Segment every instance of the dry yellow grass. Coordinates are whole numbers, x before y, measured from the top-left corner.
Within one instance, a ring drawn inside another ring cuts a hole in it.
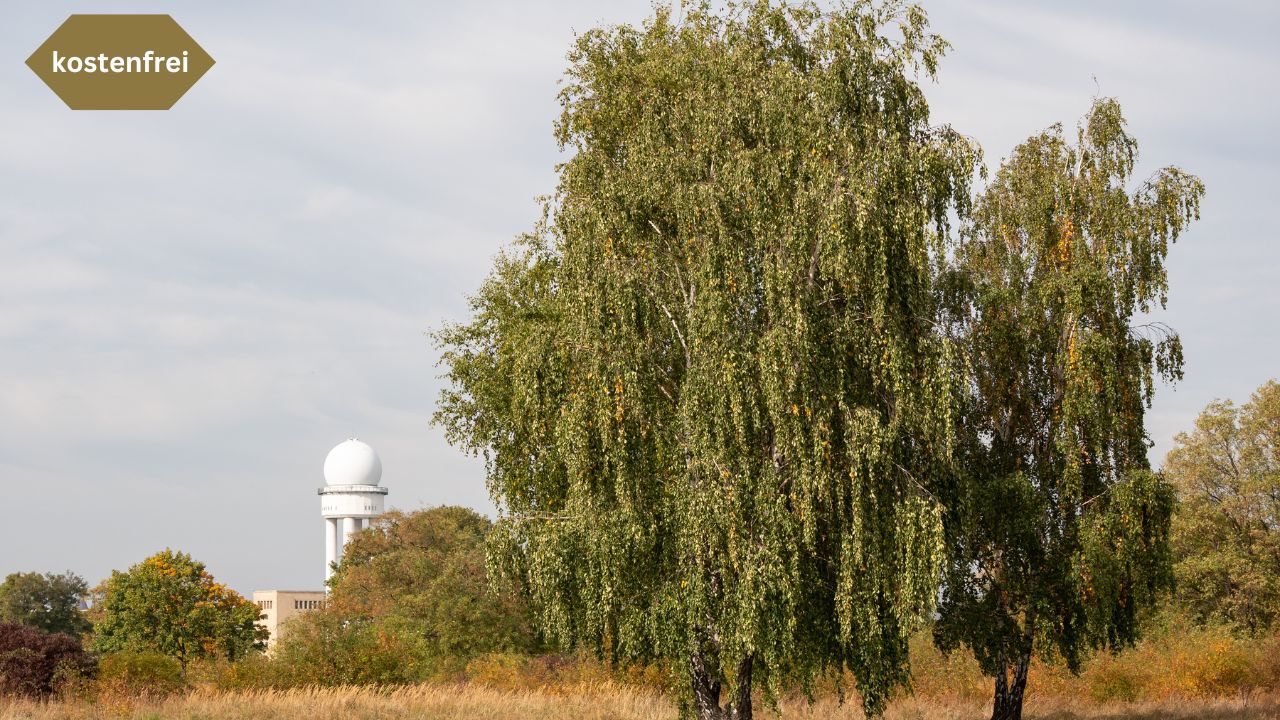
[[[581,688],[575,693],[550,693],[538,691],[504,691],[473,685],[423,685],[394,688],[327,688],[229,693],[204,690],[152,702],[125,698],[95,702],[73,701],[34,702],[0,700],[0,720],[80,720],[88,718],[146,720],[410,720],[541,720],[552,718],[579,720],[676,720],[676,703],[656,692],[607,684]],[[1108,704],[1082,703],[1076,707],[1060,699],[1029,702],[1026,717],[1047,720],[1154,720],[1158,718],[1224,720],[1280,720],[1280,696],[1241,697],[1191,702]],[[980,703],[959,701],[952,703],[908,698],[891,705],[886,720],[975,720],[986,717],[990,710]],[[810,705],[802,700],[786,701],[781,708],[781,718],[801,720],[863,720],[856,706],[827,699]],[[758,715],[767,720],[780,715],[763,709]]]

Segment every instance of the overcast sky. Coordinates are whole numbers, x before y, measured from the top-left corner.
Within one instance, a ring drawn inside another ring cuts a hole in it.
[[[389,505],[409,509],[451,502],[491,512],[480,463],[452,449],[429,423],[439,385],[435,353],[423,331],[465,316],[465,294],[479,286],[496,251],[537,219],[536,196],[552,190],[558,151],[551,134],[558,83],[574,33],[602,23],[638,22],[651,12],[649,2],[195,2],[7,0],[0,25],[0,524],[0,573],[73,569],[93,583],[167,546],[189,552],[238,590],[321,587],[324,555],[318,497],[323,457],[332,446],[353,434],[373,445],[382,457]],[[1169,254],[1171,293],[1164,319],[1184,336],[1188,377],[1175,388],[1160,387],[1149,424],[1156,463],[1204,404],[1216,397],[1241,399],[1277,372],[1278,269],[1273,194],[1280,183],[1278,9],[1266,2],[1040,2],[937,0],[925,3],[935,29],[954,45],[929,93],[935,122],[948,122],[980,142],[992,167],[1020,140],[1059,120],[1071,128],[1097,93],[1119,97],[1142,151],[1140,177],[1165,164],[1179,164],[1206,181],[1203,218]],[[217,60],[217,65],[169,112],[72,112],[23,63],[70,12],[169,12]]]

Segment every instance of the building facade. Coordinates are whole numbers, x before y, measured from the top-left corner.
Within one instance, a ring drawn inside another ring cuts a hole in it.
[[[273,647],[280,636],[282,626],[288,621],[311,610],[323,607],[326,599],[326,592],[320,591],[259,590],[253,592],[253,601],[262,614],[258,624],[269,631],[268,647]]]

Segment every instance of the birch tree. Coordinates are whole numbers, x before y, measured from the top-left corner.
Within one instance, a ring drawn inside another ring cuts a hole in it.
[[[944,649],[967,645],[995,682],[994,720],[1020,719],[1028,666],[1034,652],[1060,656],[1074,670],[1086,649],[1130,643],[1137,633],[1140,614],[1172,582],[1169,530],[1174,499],[1171,487],[1149,471],[1144,415],[1152,400],[1157,375],[1171,381],[1182,377],[1182,356],[1179,335],[1148,315],[1164,304],[1168,285],[1164,262],[1170,246],[1197,216],[1203,186],[1197,178],[1175,167],[1162,168],[1134,187],[1137,148],[1115,100],[1101,99],[1081,122],[1073,145],[1058,125],[1018,146],[974,205],[973,221],[947,284],[954,324],[960,324],[973,379],[955,455],[960,472],[938,493],[946,505],[948,566],[935,637]]]
[[[757,2],[714,13],[705,5],[686,7],[679,22],[661,7],[643,27],[610,26],[583,33],[571,52],[555,136],[568,154],[542,224],[504,255],[472,303],[472,319],[439,332],[448,384],[437,417],[452,441],[486,457],[489,487],[500,512],[489,551],[492,564],[527,591],[550,638],[621,660],[668,659],[688,681],[690,710],[702,718],[751,718],[753,687],[771,693],[830,671],[851,670],[868,711],[879,711],[891,687],[907,679],[907,639],[933,609],[943,560],[942,509],[928,488],[948,462],[961,360],[939,323],[934,278],[947,249],[950,216],[964,213],[978,149],[948,127],[933,127],[916,77],[931,75],[946,44],[928,31],[925,13],[906,3],[849,3],[830,13],[813,5]]]

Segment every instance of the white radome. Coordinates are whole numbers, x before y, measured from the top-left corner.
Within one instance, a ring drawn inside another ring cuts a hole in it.
[[[377,485],[380,481],[382,473],[382,464],[376,452],[367,444],[353,437],[334,447],[328,454],[324,462],[323,472],[327,486],[352,485]]]

